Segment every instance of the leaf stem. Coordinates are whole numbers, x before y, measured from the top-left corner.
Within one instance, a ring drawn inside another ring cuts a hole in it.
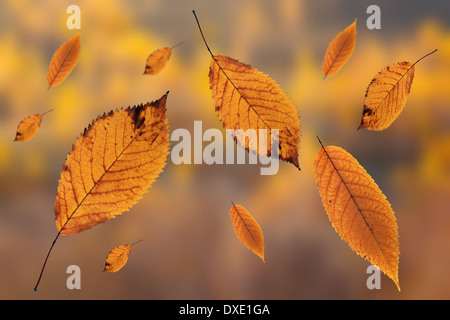
[[[171,49],[173,49],[183,44],[183,42],[180,42],[171,47]]]
[[[416,61],[413,65],[415,65],[422,60],[432,54],[434,53],[439,49],[435,49],[435,50],[427,54]]]
[[[34,288],[34,291],[37,291],[38,286],[42,277],[43,273],[44,270],[48,259],[53,248],[57,240],[61,233],[62,229],[58,232],[58,233],[53,242],[50,248],[46,257],[43,265],[37,282]]]
[[[43,116],[48,113],[53,111],[54,109],[53,108],[41,114],[41,116]]]
[[[142,239],[140,240],[139,240],[131,244],[130,246],[132,246],[144,240]]]
[[[192,11],[196,20],[196,22],[198,26],[199,30],[205,45],[208,51],[213,58],[214,58],[214,56],[207,43],[203,33],[198,19],[196,15],[195,10]]]

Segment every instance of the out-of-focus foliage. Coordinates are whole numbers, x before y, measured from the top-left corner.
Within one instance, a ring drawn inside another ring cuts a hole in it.
[[[0,257],[0,299],[87,298],[207,299],[396,298],[450,298],[450,254],[447,249],[450,238],[450,220],[448,199],[450,195],[450,89],[450,26],[444,15],[450,8],[446,2],[399,1],[382,3],[382,29],[369,31],[365,26],[367,5],[360,1],[223,1],[219,2],[163,1],[79,1],[82,20],[81,52],[76,68],[60,86],[47,90],[46,75],[49,62],[55,49],[74,33],[66,28],[67,2],[21,0],[0,2]],[[170,131],[183,127],[192,132],[194,120],[203,120],[203,130],[214,128],[224,130],[215,112],[208,81],[209,54],[204,47],[192,14],[192,8],[202,17],[202,26],[212,50],[248,63],[270,75],[283,89],[296,106],[302,120],[301,172],[286,163],[280,163],[279,172],[273,176],[261,176],[258,165],[175,165],[169,161],[158,181],[130,213],[77,236],[64,238],[58,245],[46,272],[50,274],[36,295],[32,290],[49,243],[56,234],[53,209],[59,174],[69,147],[93,118],[112,109],[154,100],[170,90],[167,109]],[[314,181],[313,160],[320,148],[316,135],[327,145],[339,145],[351,153],[372,176],[388,198],[397,216],[400,236],[400,264],[401,294],[384,275],[381,290],[367,290],[367,264],[354,254],[332,229],[325,213]],[[367,85],[377,72],[394,61],[412,61],[437,48],[438,52],[421,62],[416,72],[407,107],[392,126],[382,132],[357,131]],[[265,265],[237,245],[230,228],[228,212],[230,200],[245,204],[265,227]],[[358,22],[357,44],[351,58],[339,73],[323,81],[321,63],[332,33],[356,18]],[[142,248],[119,274],[102,273],[105,252],[119,243],[138,237],[146,238]],[[18,122],[28,115],[51,109],[37,135],[25,144],[13,143]],[[142,69],[149,54],[158,48],[184,42],[156,77],[142,76]],[[66,268],[72,264],[80,265],[82,273],[83,290],[73,291],[66,289]],[[408,6],[408,11],[398,10],[397,6]]]

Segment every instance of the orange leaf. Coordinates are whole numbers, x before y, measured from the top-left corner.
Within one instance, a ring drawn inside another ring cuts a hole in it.
[[[75,66],[78,60],[80,52],[80,33],[78,33],[59,47],[55,52],[50,62],[47,75],[47,83],[49,84],[49,88],[52,86],[56,86],[60,84],[70,73]]]
[[[280,159],[290,162],[299,169],[298,156],[301,130],[299,117],[296,108],[276,82],[267,75],[247,65],[229,57],[212,54],[204,38],[198,20],[197,21],[199,28],[206,46],[212,57],[209,74],[209,80],[215,107],[220,119],[226,128],[233,130],[241,129],[245,132],[250,129],[255,130],[256,135],[247,135],[248,140],[244,135],[238,133],[234,137],[239,144],[247,150],[265,156],[273,156],[271,148],[274,141],[280,146],[278,151]],[[278,130],[278,135],[271,136],[271,130]],[[266,136],[259,136],[265,134],[258,129],[266,129]],[[264,144],[259,143],[265,140]]]
[[[260,227],[257,222],[249,212],[242,206],[233,204],[230,210],[230,214],[233,226],[237,236],[243,244],[257,255],[264,261],[264,240],[263,233]]]
[[[348,60],[353,52],[355,47],[356,39],[356,18],[353,23],[344,30],[337,35],[330,43],[328,47],[323,60],[322,69],[323,73],[325,77],[334,75],[341,69]]]
[[[372,80],[368,87],[366,92],[361,123],[358,129],[365,128],[371,130],[383,130],[387,128],[392,124],[402,111],[406,103],[408,95],[409,95],[415,72],[415,66],[420,60],[437,51],[437,49],[421,58],[414,63],[406,62],[400,62],[384,69]]]
[[[356,253],[380,268],[385,274],[393,280],[399,290],[398,270],[399,256],[399,242],[398,229],[395,214],[385,196],[371,177],[352,155],[343,149],[335,146],[329,146],[321,148],[315,159],[314,163],[316,180],[322,201],[332,225],[340,236]]]
[[[116,247],[112,250],[111,250],[107,256],[104,269],[103,271],[110,272],[116,272],[120,270],[127,262],[131,251],[132,246],[136,243],[141,241],[143,240],[140,240],[131,245],[121,245]]]
[[[42,121],[43,117],[43,115],[53,110],[50,110],[42,114],[36,114],[29,116],[24,119],[19,123],[14,141],[22,141],[24,142],[30,140],[37,132],[38,131]]]
[[[183,43],[180,43],[170,48],[166,47],[162,48],[155,51],[148,56],[145,69],[144,74],[156,74],[160,72],[165,66],[171,57],[172,49],[182,44]]]
[[[110,272],[115,272],[120,270],[126,263],[128,259],[129,255],[131,251],[131,246],[129,245],[123,245],[116,247],[107,255],[105,266],[103,271]]]
[[[166,95],[154,102],[108,113],[99,118],[89,126],[75,144],[71,152],[68,156],[62,171],[55,203],[56,224],[59,231],[66,235],[80,232],[125,212],[139,200],[162,171],[166,163],[169,144],[166,114]]]
[[[56,241],[61,234],[68,235],[78,233],[123,213],[131,208],[143,195],[163,170],[169,150],[169,141],[166,108],[167,93],[155,102],[110,112],[100,117],[89,126],[73,146],[72,151],[68,156],[62,170],[55,202],[55,221],[58,233],[52,244],[45,260],[38,280],[34,290],[36,291],[49,256]]]

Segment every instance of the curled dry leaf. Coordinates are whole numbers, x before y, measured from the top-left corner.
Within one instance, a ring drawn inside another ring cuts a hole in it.
[[[56,241],[61,234],[65,235],[76,234],[123,213],[131,208],[143,195],[163,170],[169,150],[168,126],[166,116],[166,107],[167,93],[158,100],[130,108],[110,112],[100,117],[89,126],[73,146],[72,151],[68,156],[62,170],[55,202],[55,221],[58,233],[49,250],[36,285],[34,289],[36,291],[49,256]]]
[[[59,85],[70,73],[78,62],[80,51],[80,32],[79,32],[63,44],[56,50],[50,62],[47,75],[47,82],[49,87]]]
[[[252,215],[242,206],[233,204],[230,210],[230,214],[232,223],[236,234],[239,239],[246,247],[252,251],[257,255],[264,261],[264,240],[263,233],[259,225]]]
[[[315,159],[314,165],[316,180],[322,201],[330,221],[338,234],[359,255],[378,267],[389,277],[393,280],[399,291],[400,287],[398,277],[399,249],[399,238],[396,217],[388,201],[372,178],[353,156],[343,149],[335,146],[322,147]]]
[[[356,18],[353,23],[337,35],[330,43],[328,47],[323,60],[322,69],[323,73],[325,77],[334,75],[341,69],[348,60],[353,52],[355,47],[356,41]]]
[[[405,107],[407,99],[411,89],[415,71],[415,66],[420,60],[437,51],[437,49],[413,63],[403,61],[387,67],[377,74],[368,86],[365,97],[361,122],[358,129],[364,128],[370,130],[374,130],[379,131],[388,128],[396,119]]]
[[[296,108],[276,82],[267,75],[248,65],[226,56],[213,55],[204,37],[197,18],[194,12],[201,35],[212,58],[210,63],[209,80],[216,111],[226,129],[235,130],[241,129],[241,133],[251,129],[256,131],[256,135],[247,135],[248,140],[244,135],[237,134],[233,136],[239,144],[247,150],[265,156],[275,156],[272,152],[272,143],[277,142],[279,158],[291,163],[299,169],[298,154],[301,131],[299,115]],[[278,130],[278,134],[271,135],[271,130]],[[266,130],[265,136],[259,129]]]
[[[103,271],[106,272],[116,272],[120,270],[127,262],[130,254],[132,246],[143,240],[141,240],[129,245],[121,245],[116,247],[112,250],[111,250],[107,256],[104,269]]]
[[[172,49],[182,44],[183,43],[179,43],[172,47],[167,47],[161,48],[151,53],[148,57],[146,63],[144,74],[156,74],[160,72],[166,65],[170,58],[172,53]]]
[[[40,127],[43,117],[43,115],[53,110],[53,109],[41,114],[36,114],[29,116],[24,119],[19,123],[14,141],[20,141],[24,142],[30,140],[38,131]]]

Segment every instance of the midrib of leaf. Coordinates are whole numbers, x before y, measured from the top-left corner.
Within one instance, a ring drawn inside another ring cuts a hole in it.
[[[253,236],[253,235],[249,228],[245,222],[242,216],[237,208],[233,202],[232,203],[233,207],[237,213],[240,219],[245,227],[245,228],[250,236],[254,244],[259,248],[259,246],[254,237]]]
[[[341,47],[340,47],[338,52],[327,71],[327,72],[324,76],[324,80],[328,75],[328,74],[337,60],[337,59],[341,53],[350,36],[352,35],[348,34],[345,39],[344,42]]]
[[[135,140],[138,136],[140,136],[141,131],[139,131],[139,133],[135,135],[132,139],[124,148],[111,164],[94,184],[92,187],[86,194],[74,210],[67,219],[63,226],[61,228],[59,232],[60,234],[64,228],[69,221],[73,216],[81,205],[82,205],[86,198],[90,195],[93,190],[101,181],[105,174],[109,173],[111,169],[114,165],[116,162],[128,148]],[[150,144],[150,147],[159,135],[159,132]]]
[[[48,89],[50,89],[50,88],[57,77],[59,73],[64,65],[68,57],[69,57],[72,50],[76,44],[77,43],[73,43],[70,47],[69,50],[65,56],[57,71],[54,76],[50,84],[49,85]]]
[[[391,274],[394,271],[392,270],[380,245],[377,238],[374,234],[372,229],[366,219],[363,213],[356,200],[351,192],[342,176],[329,155],[326,149],[323,145],[319,137],[317,137],[327,157],[332,165],[334,169],[337,173],[342,183],[345,187],[356,207],[368,229],[370,230],[370,233],[375,241],[384,259],[386,264],[390,270]]]

